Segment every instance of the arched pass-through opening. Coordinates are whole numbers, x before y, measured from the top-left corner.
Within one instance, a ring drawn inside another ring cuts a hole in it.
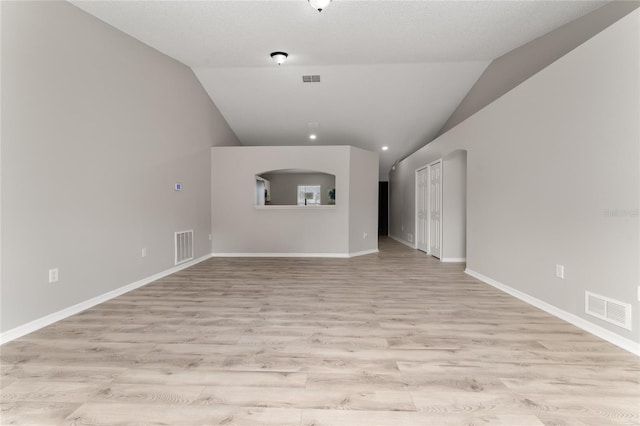
[[[336,175],[313,170],[293,169],[269,170],[256,175],[256,202],[258,206],[309,206],[336,205]]]

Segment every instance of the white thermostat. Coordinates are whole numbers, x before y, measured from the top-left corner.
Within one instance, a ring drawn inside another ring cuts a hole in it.
[[[183,188],[182,187],[181,183],[175,183],[175,191],[179,191]]]

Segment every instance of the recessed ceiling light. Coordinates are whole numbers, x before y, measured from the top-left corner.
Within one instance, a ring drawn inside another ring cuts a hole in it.
[[[318,139],[317,138],[317,135],[313,134],[310,134],[309,137],[309,139],[314,140]]]
[[[383,146],[382,149],[384,151],[388,150],[388,146]]]
[[[285,62],[286,58],[287,60],[288,54],[285,52],[272,52],[270,55],[276,62],[279,66],[280,65]]]
[[[313,8],[320,12],[329,5],[329,4],[331,0],[309,0],[309,2]]]

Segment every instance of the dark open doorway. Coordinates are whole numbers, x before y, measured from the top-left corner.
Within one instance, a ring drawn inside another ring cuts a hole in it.
[[[388,236],[388,182],[379,182],[379,195],[378,200],[379,200],[378,223],[378,236]]]

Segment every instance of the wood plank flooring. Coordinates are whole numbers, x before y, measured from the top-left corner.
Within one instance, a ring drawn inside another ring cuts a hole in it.
[[[640,425],[640,369],[639,358],[463,274],[462,264],[444,264],[388,239],[380,240],[381,253],[350,259],[214,258],[81,313],[0,347],[1,425],[242,425],[313,426],[336,425],[388,426],[411,425]]]

